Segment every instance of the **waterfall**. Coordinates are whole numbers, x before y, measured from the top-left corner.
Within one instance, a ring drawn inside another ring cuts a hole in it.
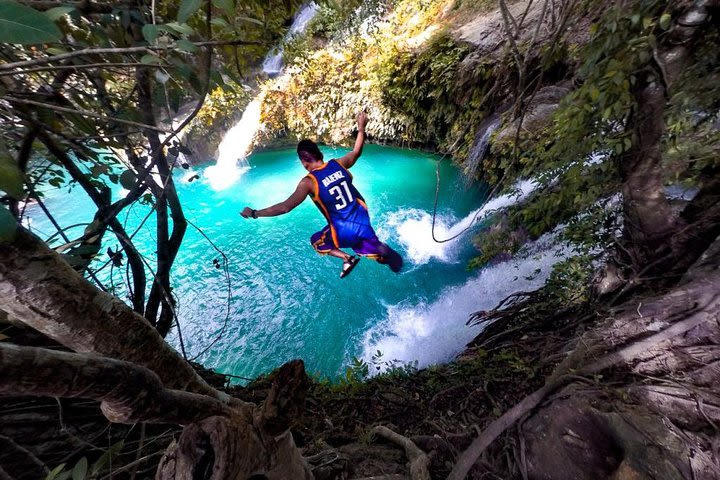
[[[501,124],[501,116],[495,115],[483,122],[479,128],[472,146],[471,146],[467,161],[465,163],[464,172],[469,181],[476,175],[477,170],[481,162],[487,153],[491,136]]]
[[[302,32],[306,27],[309,22],[315,15],[319,8],[316,3],[312,2],[303,6],[296,15],[290,28],[282,40],[281,45],[285,43],[295,35]],[[274,54],[268,53],[263,62],[263,71],[269,76],[273,76],[277,75],[282,71],[283,65],[283,47],[277,47]]]
[[[224,136],[218,148],[218,158],[216,164],[206,169],[205,175],[211,187],[217,191],[225,189],[234,184],[249,167],[246,157],[250,153],[253,141],[261,126],[260,118],[261,114],[261,97],[256,97],[246,108],[241,118]]]
[[[543,285],[555,264],[573,254],[572,248],[557,239],[562,226],[525,247],[514,259],[484,268],[478,272],[463,284],[446,288],[434,301],[388,305],[384,317],[364,333],[359,357],[371,365],[378,350],[382,353],[384,363],[377,365],[380,369],[371,368],[371,374],[378,373],[393,365],[397,366],[416,362],[419,368],[448,361],[460,353],[463,349],[481,330],[480,326],[468,327],[465,322],[473,312],[492,309],[503,299],[514,292],[535,290]]]
[[[217,191],[223,190],[235,184],[243,174],[250,168],[246,158],[251,152],[256,135],[263,127],[261,121],[262,93],[251,101],[246,108],[240,120],[229,130],[225,134],[218,148],[218,156],[216,164],[206,169],[205,176],[211,188]],[[314,2],[303,6],[297,14],[283,42],[291,36],[303,31],[310,19],[316,14],[319,7]],[[282,48],[275,56],[268,54],[263,63],[263,68],[266,73],[279,73],[282,69]]]
[[[445,262],[455,262],[454,252],[462,236],[455,240],[444,243],[438,243],[432,237],[432,214],[423,210],[415,209],[400,209],[380,221],[378,234],[382,240],[396,239],[402,246],[406,256],[413,264],[418,265],[426,264],[433,259]],[[462,219],[453,218],[437,215],[435,225],[435,237],[441,240],[447,239],[461,234],[500,210],[522,202],[538,188],[538,184],[534,179],[517,181],[511,192],[496,197],[487,202],[484,206],[471,212]]]

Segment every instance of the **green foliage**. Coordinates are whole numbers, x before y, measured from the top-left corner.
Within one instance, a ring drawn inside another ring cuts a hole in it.
[[[364,381],[368,377],[369,373],[369,366],[365,361],[360,359],[356,357],[353,357],[351,365],[347,367],[345,372],[344,383],[351,385],[357,383]]]
[[[91,464],[89,464],[87,457],[82,457],[76,462],[72,468],[66,469],[67,464],[62,464],[50,471],[44,480],[97,480],[107,469],[112,463],[113,457],[118,457],[125,443],[121,440],[111,446],[96,460]]]
[[[474,237],[474,244],[481,254],[469,260],[468,269],[470,270],[484,266],[493,260],[509,258],[523,246],[528,237],[524,229],[518,225],[511,225],[509,217],[504,215],[497,216],[494,222]]]
[[[545,285],[544,292],[558,308],[566,308],[583,304],[590,300],[592,293],[591,282],[593,271],[593,255],[578,255],[570,258],[555,265]]]
[[[51,18],[31,8],[12,1],[4,0],[0,2],[0,42],[4,43],[23,44],[34,44],[57,41],[61,38],[61,33]]]
[[[291,75],[279,89],[273,81],[264,86],[265,98],[263,117],[266,121],[268,137],[289,133],[335,143],[344,141],[352,130],[354,117],[361,106],[366,108],[370,117],[367,133],[376,140],[421,143],[445,148],[467,132],[467,123],[482,120],[482,111],[468,108],[467,90],[460,80],[459,65],[472,48],[455,41],[449,32],[437,29],[446,2],[439,0],[371,1],[360,7],[332,2],[325,3],[308,27],[306,35],[297,37],[285,49]],[[482,95],[473,95],[473,106],[480,105]],[[390,9],[382,23],[367,21],[384,15]]]
[[[182,0],[179,7],[177,17],[177,21],[181,23],[185,23],[190,17],[193,14],[199,9],[203,2],[203,0]]]
[[[407,51],[400,51],[393,48],[384,57],[376,76],[383,89],[383,100],[391,107],[401,112],[412,120],[410,135],[420,141],[440,145],[448,133],[448,125],[452,125],[462,109],[456,102],[459,64],[471,50],[468,46],[456,43],[446,31],[433,37],[427,46],[417,55]]]

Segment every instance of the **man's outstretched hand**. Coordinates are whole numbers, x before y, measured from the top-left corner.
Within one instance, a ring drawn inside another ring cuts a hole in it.
[[[252,216],[252,212],[253,210],[249,207],[245,207],[240,214],[242,217],[247,218],[251,218]]]
[[[358,114],[357,118],[357,122],[358,130],[364,132],[368,119],[367,115],[365,111],[363,111]]]

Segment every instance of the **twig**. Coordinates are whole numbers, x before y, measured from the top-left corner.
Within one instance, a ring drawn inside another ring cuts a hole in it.
[[[139,53],[150,51],[163,51],[176,49],[175,45],[167,46],[150,46],[128,47],[92,48],[84,49],[46,57],[29,60],[0,64],[0,71],[10,70],[29,66],[42,65],[81,56],[92,55],[120,54]],[[249,45],[263,45],[264,42],[240,40],[230,40],[228,41],[216,41],[194,42],[194,46],[216,46]]]

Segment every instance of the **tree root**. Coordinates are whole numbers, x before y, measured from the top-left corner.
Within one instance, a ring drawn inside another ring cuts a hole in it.
[[[411,440],[406,437],[394,432],[388,428],[383,426],[376,426],[371,431],[371,435],[378,435],[386,439],[403,447],[410,463],[410,476],[412,480],[430,480],[431,478],[428,469],[430,461],[427,455],[414,444]],[[378,479],[383,477],[374,477]]]

